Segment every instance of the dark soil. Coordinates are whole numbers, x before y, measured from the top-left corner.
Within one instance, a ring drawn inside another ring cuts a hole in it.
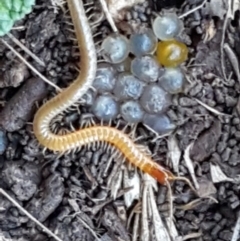
[[[148,241],[143,234],[143,210],[141,205],[147,183],[146,177],[125,163],[122,166],[122,159],[111,162],[111,154],[96,146],[59,157],[50,151],[40,148],[32,132],[31,122],[39,106],[56,94],[54,88],[46,84],[30,70],[9,50],[1,42],[0,47],[0,162],[0,184],[3,189],[31,214],[64,241],[90,241],[97,240],[93,232],[103,241],[136,240]],[[193,181],[184,158],[189,145],[193,145],[189,153],[199,187],[198,196],[183,182],[179,181],[172,184],[174,222],[178,235],[172,240],[209,241],[240,241],[240,235],[236,240],[232,238],[239,214],[240,207],[239,190],[240,158],[240,86],[236,71],[232,67],[230,55],[224,52],[225,80],[220,61],[221,55],[220,46],[222,38],[226,9],[222,9],[224,14],[213,12],[206,6],[184,18],[185,29],[180,39],[188,45],[190,53],[189,60],[183,68],[189,81],[184,93],[174,96],[173,103],[167,114],[178,127],[171,136],[151,141],[157,136],[139,123],[136,131],[137,137],[142,137],[139,143],[150,149],[155,155],[154,159],[164,166]],[[74,39],[74,33],[69,32],[68,17],[62,13],[61,8],[53,7],[49,1],[38,0],[33,12],[17,23],[17,27],[10,32],[44,62],[45,67],[39,65],[19,48],[7,36],[3,38],[20,53],[41,73],[61,88],[65,88],[77,75],[79,56]],[[44,232],[7,199],[1,195],[0,202],[0,235],[8,240],[35,241],[55,240]],[[170,1],[149,1],[149,5],[140,5],[127,12],[125,23],[118,25],[121,30],[129,31],[134,24],[148,25],[154,12],[176,7],[178,16],[201,4],[202,0]],[[232,57],[239,61],[240,28],[239,11],[236,11],[233,20],[228,20],[224,43],[228,44],[232,51]],[[80,106],[82,114],[74,108],[58,120],[57,128],[70,129],[70,125],[79,126],[90,112],[88,106]],[[169,196],[166,187],[158,185],[156,189],[151,187],[154,192],[157,208],[164,222],[169,214]],[[107,22],[103,21],[95,31],[102,33],[96,37],[96,42],[111,32]],[[154,211],[145,221],[149,226],[150,241],[157,240],[154,236]],[[180,163],[176,165],[171,157],[172,152],[177,155],[178,148],[172,149],[170,140],[179,147]],[[219,167],[227,178],[221,179],[219,175],[214,175],[214,167]],[[101,8],[96,4],[91,11],[97,16]],[[140,217],[140,228],[134,231],[134,223]],[[138,234],[140,239],[134,239],[134,232]],[[202,101],[208,108],[197,102]]]

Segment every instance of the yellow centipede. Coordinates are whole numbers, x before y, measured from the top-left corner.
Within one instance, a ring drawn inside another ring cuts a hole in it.
[[[66,89],[50,100],[39,109],[34,117],[33,126],[33,130],[36,137],[40,144],[49,149],[54,151],[65,152],[76,149],[82,146],[101,141],[107,142],[119,150],[126,159],[138,168],[154,177],[162,184],[166,184],[167,181],[174,178],[173,174],[162,167],[155,162],[150,157],[143,153],[127,135],[117,129],[107,126],[94,126],[86,128],[64,135],[57,135],[52,132],[50,128],[50,123],[52,119],[77,102],[86,92],[92,84],[96,75],[97,65],[97,57],[91,29],[85,13],[83,4],[81,0],[67,0],[70,12],[74,26],[80,50],[81,56],[80,66],[81,72],[75,81]]]

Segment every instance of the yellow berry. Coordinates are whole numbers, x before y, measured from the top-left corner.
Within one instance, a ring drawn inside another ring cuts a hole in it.
[[[185,44],[175,40],[169,40],[167,41],[162,41],[158,43],[157,49],[156,53],[158,62],[162,65],[166,67],[175,67],[186,61],[188,57],[188,49],[186,45]]]

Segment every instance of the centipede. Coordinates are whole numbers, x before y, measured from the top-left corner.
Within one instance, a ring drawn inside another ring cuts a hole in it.
[[[94,143],[105,142],[118,150],[125,159],[145,173],[147,173],[157,180],[161,184],[168,184],[169,181],[175,179],[172,173],[154,161],[150,156],[143,152],[129,136],[116,128],[110,126],[94,125],[68,133],[61,135],[55,133],[50,129],[51,122],[55,117],[64,112],[78,101],[92,85],[96,75],[97,67],[97,56],[90,25],[86,15],[83,2],[80,0],[67,0],[68,6],[72,20],[81,56],[80,65],[80,72],[76,79],[66,88],[39,108],[34,117],[33,124],[33,132],[40,145],[41,145],[50,150],[62,153],[72,150],[73,151],[82,146],[90,145]]]

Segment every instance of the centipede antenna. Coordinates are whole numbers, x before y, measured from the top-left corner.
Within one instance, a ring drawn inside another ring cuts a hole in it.
[[[173,176],[175,177],[171,177],[167,179],[170,180],[179,181],[183,181],[188,184],[188,185],[193,192],[198,196],[199,196],[198,192],[197,191],[189,180],[190,179],[188,179],[185,177]]]

